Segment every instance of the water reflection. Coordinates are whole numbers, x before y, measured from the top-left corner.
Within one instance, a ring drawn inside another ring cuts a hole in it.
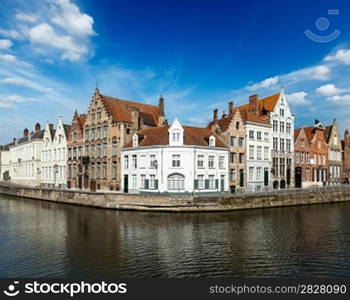
[[[295,276],[350,276],[350,263],[348,251],[350,244],[350,203],[269,209],[212,214],[174,214],[113,211],[64,205],[30,200],[5,198],[1,195],[0,204],[0,277],[81,277],[96,278],[137,277],[250,276],[256,277]]]

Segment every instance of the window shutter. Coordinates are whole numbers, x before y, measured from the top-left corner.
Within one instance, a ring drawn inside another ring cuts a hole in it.
[[[149,179],[145,179],[145,189],[149,189]]]
[[[217,178],[215,181],[215,188],[218,189],[219,185],[219,181]]]
[[[194,180],[194,189],[198,189],[198,180]]]
[[[155,180],[155,189],[158,189],[158,180]]]
[[[206,179],[205,182],[205,189],[209,189],[209,179]]]

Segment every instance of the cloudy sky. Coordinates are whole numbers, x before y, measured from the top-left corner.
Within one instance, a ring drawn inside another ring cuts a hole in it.
[[[55,122],[60,115],[69,123],[76,108],[82,113],[86,111],[96,84],[104,94],[125,99],[156,104],[161,93],[166,100],[166,112],[170,122],[176,115],[182,123],[200,126],[205,125],[211,118],[213,108],[226,109],[227,101],[234,100],[237,105],[247,101],[249,95],[257,93],[262,97],[278,92],[283,84],[296,117],[297,126],[313,124],[315,117],[327,124],[337,117],[342,129],[350,126],[350,21],[350,1],[321,1],[316,5],[310,1],[241,1],[207,0],[195,1],[155,0],[139,1],[44,0],[0,0],[0,143],[5,143],[20,135],[25,127],[32,129],[37,121],[43,124],[47,121]],[[313,35],[305,36],[306,29]]]

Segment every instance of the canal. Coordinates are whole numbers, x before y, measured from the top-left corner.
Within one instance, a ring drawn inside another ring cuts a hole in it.
[[[0,196],[0,277],[62,277],[95,279],[99,278],[110,279],[118,277],[203,277],[240,276],[255,277],[350,276],[350,203],[345,203],[239,211],[224,213],[158,213],[118,211],[99,209]]]

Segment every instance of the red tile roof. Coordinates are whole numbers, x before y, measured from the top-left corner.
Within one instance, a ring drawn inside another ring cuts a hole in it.
[[[294,129],[294,140],[296,141],[301,131],[301,128],[297,128],[299,129]]]
[[[131,122],[131,111],[135,108],[139,110],[140,114],[144,120],[145,124],[154,126],[158,123],[158,119],[160,111],[159,107],[151,105],[129,101],[111,97],[105,95],[99,94],[107,110],[113,117],[115,121],[120,121]]]
[[[212,134],[216,139],[216,147],[226,147],[224,143],[220,137],[207,128],[192,127],[188,126],[183,126],[184,132],[184,145],[203,146],[209,146],[209,138]],[[167,125],[166,126],[151,128],[147,128],[139,131],[139,146],[145,146],[168,145],[169,143],[169,135],[168,130],[171,126]],[[131,142],[125,146],[131,148],[132,144]]]
[[[259,114],[260,113],[264,110],[263,109],[267,111],[273,111],[278,100],[280,95],[280,93],[279,93],[272,95],[259,100],[257,100]],[[241,110],[245,110],[249,109],[249,103],[245,104],[237,107]]]
[[[79,115],[78,118],[77,117],[79,123],[82,128],[83,128],[86,118],[86,115]]]

